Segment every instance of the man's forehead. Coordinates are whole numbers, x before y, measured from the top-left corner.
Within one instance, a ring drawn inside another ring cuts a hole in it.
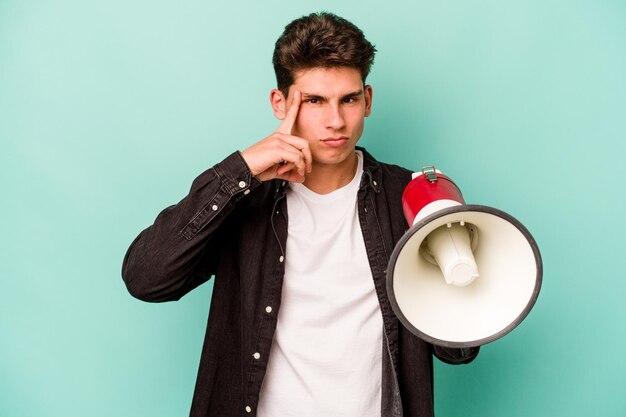
[[[289,89],[289,95],[295,89],[300,90],[303,96],[330,97],[336,96],[341,97],[348,95],[357,95],[363,92],[363,82],[359,71],[350,67],[328,68],[314,68],[297,71],[294,75],[294,82]]]

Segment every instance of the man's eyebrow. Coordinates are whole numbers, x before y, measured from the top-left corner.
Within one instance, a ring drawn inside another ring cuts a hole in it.
[[[349,93],[343,96],[342,98],[353,97],[358,96],[363,94],[363,89],[360,89],[360,90]]]
[[[302,92],[302,97],[317,99],[328,100],[328,98],[323,96],[319,94],[313,93]],[[354,91],[346,94],[341,97],[341,98],[354,97],[363,94],[363,89],[359,89],[361,90]]]
[[[325,99],[326,98],[321,95],[313,93],[310,93],[302,92],[302,97],[321,99]]]

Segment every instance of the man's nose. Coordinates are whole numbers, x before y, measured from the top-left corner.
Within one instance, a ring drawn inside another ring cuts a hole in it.
[[[345,119],[341,107],[337,104],[331,104],[327,107],[326,118],[326,127],[336,130],[343,128],[345,125]]]

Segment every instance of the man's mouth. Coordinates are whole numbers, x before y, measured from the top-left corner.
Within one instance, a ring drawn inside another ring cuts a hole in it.
[[[342,146],[346,143],[348,142],[349,138],[344,136],[339,136],[341,137],[331,137],[323,139],[322,140],[323,143],[328,146],[333,147],[338,147]]]

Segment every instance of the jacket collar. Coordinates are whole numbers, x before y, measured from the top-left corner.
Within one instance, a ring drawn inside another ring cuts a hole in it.
[[[356,149],[362,151],[364,158],[363,167],[363,171],[364,171],[360,186],[360,189],[364,189],[370,187],[377,193],[381,192],[382,181],[382,174],[380,164],[377,160],[362,147],[357,146]]]

